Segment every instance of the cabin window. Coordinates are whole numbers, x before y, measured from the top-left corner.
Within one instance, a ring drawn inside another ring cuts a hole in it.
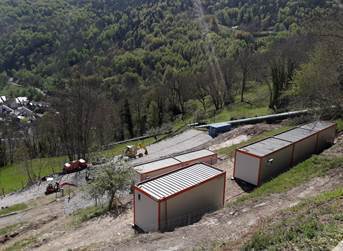
[[[141,198],[141,195],[139,193],[138,195],[138,200],[142,199]]]

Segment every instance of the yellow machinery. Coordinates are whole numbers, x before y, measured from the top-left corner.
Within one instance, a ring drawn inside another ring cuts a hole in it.
[[[148,155],[148,151],[144,144],[139,144],[137,145],[133,145],[127,146],[125,152],[124,151],[124,156],[131,158],[135,158],[139,157],[140,158],[144,156],[144,155]],[[144,153],[142,152],[143,150],[144,152]]]

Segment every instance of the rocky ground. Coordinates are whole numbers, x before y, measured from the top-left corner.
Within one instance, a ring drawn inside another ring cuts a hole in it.
[[[0,202],[15,203],[26,201],[29,205],[29,209],[7,217],[0,218],[0,229],[15,224],[19,224],[13,231],[16,235],[0,246],[0,250],[5,250],[16,243],[30,243],[22,248],[29,247],[28,249],[47,250],[96,250],[100,249],[109,250],[187,250],[195,247],[207,249],[222,242],[228,242],[233,243],[232,249],[236,250],[249,237],[260,221],[277,213],[281,210],[295,205],[306,198],[334,188],[343,184],[343,175],[341,170],[330,170],[327,176],[316,178],[283,194],[273,194],[267,198],[242,203],[235,206],[230,205],[214,213],[206,215],[198,223],[178,229],[172,232],[144,234],[137,235],[131,228],[132,220],[132,212],[131,207],[118,217],[107,215],[85,222],[80,225],[74,225],[73,218],[68,214],[76,209],[87,205],[91,205],[91,201],[85,202],[84,196],[77,189],[69,202],[66,198],[56,198],[55,195],[42,196],[44,189],[33,187],[31,192],[26,191],[10,195]],[[242,135],[251,136],[276,127],[269,125],[254,125],[240,128],[203,143],[202,146],[227,146],[234,141],[239,141]],[[238,184],[230,179],[232,174],[233,164],[232,159],[223,159],[218,162],[217,166],[227,172],[227,181],[226,200],[227,204],[247,192],[246,187]],[[343,145],[343,135],[338,138],[336,145],[322,154],[328,155],[338,155],[342,153]],[[39,192],[40,196],[30,196],[31,193]],[[77,179],[82,179],[82,175],[78,175]],[[68,177],[75,182],[75,178]],[[166,150],[161,149],[164,155]],[[176,141],[181,143],[179,138]]]

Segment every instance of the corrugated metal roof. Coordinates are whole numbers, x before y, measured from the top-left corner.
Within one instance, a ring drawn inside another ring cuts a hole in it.
[[[160,169],[164,168],[178,164],[182,163],[181,162],[173,158],[166,158],[168,159],[164,159],[147,163],[134,167],[134,170],[138,172],[139,173],[145,173],[154,171]]]
[[[291,145],[291,143],[286,141],[274,138],[270,138],[263,140],[253,144],[247,146],[240,149],[242,151],[256,155],[262,157],[281,149],[287,146]]]
[[[276,138],[292,142],[297,142],[303,139],[316,133],[315,131],[312,131],[300,128],[296,128],[294,129],[278,135],[274,136],[274,138]]]
[[[335,123],[327,121],[317,121],[300,127],[301,128],[310,130],[319,131],[325,129],[334,125],[335,125]]]
[[[214,152],[205,149],[203,150],[192,152],[177,156],[173,157],[177,160],[178,160],[182,162],[186,162],[192,160],[201,158],[214,155]]]
[[[186,189],[201,183],[218,175],[224,172],[222,171],[207,165],[203,164],[196,164],[189,167],[161,176],[154,179],[137,185],[137,187],[150,195],[158,200],[168,197],[182,191],[186,190]]]

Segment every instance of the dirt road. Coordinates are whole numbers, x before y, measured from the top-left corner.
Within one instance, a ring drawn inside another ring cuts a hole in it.
[[[196,248],[201,248],[208,249],[214,244],[230,241],[237,241],[246,235],[255,228],[262,219],[272,216],[281,210],[298,204],[302,199],[310,197],[322,192],[330,190],[343,183],[343,174],[338,170],[333,170],[328,176],[314,179],[307,183],[291,190],[284,194],[274,194],[264,199],[248,203],[238,207],[233,207],[225,208],[215,213],[206,216],[199,222],[193,225],[181,228],[169,233],[156,233],[141,235],[125,242],[116,242],[110,246],[117,250],[190,250]]]
[[[212,137],[209,136],[207,132],[197,130],[193,129],[190,129],[180,134],[162,141],[147,147],[148,149],[149,155],[143,157],[139,159],[132,161],[132,164],[137,164],[155,160],[175,154],[194,149],[207,143],[211,141]]]

